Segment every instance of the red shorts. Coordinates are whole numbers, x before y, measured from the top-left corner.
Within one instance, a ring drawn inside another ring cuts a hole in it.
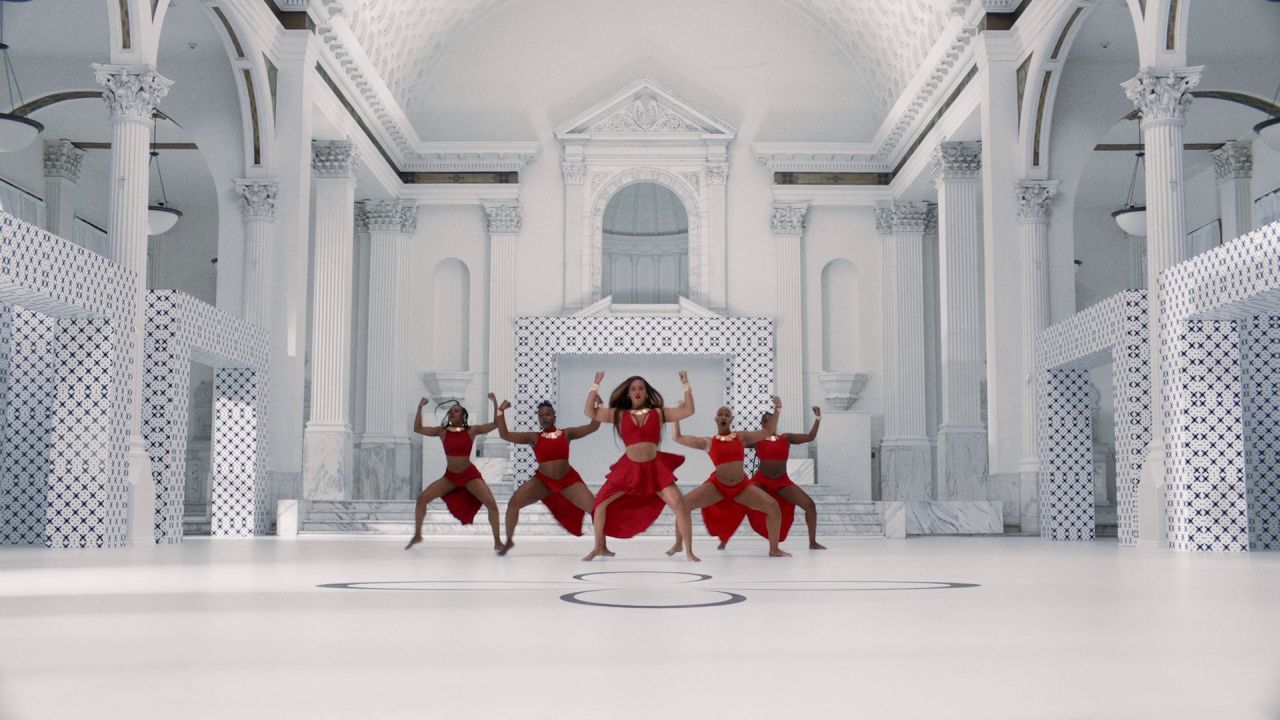
[[[779,490],[796,485],[787,475],[776,478],[769,478],[758,472],[750,480],[765,490],[778,502],[781,513],[781,523],[779,535],[780,542],[786,539],[794,519],[795,505],[784,499],[779,495]],[[766,515],[760,511],[748,510],[747,517],[749,522],[754,531],[763,537],[768,538],[766,519]]]
[[[471,524],[482,505],[480,501],[468,490],[464,486],[474,479],[484,479],[475,464],[471,464],[460,472],[445,471],[444,477],[456,487],[444,495],[442,499],[452,515],[464,525]]]
[[[533,477],[543,483],[551,493],[542,500],[559,524],[572,534],[576,536],[581,536],[585,512],[568,500],[561,494],[564,489],[574,484],[584,482],[577,471],[570,467],[564,476],[559,479],[552,479],[539,472],[535,472]]]
[[[618,538],[629,538],[641,533],[653,523],[661,513],[665,503],[656,493],[677,481],[674,472],[684,461],[684,457],[671,453],[659,452],[653,461],[637,462],[624,455],[611,466],[604,485],[596,496],[596,505],[621,493],[620,497],[608,505],[604,531],[607,536]]]
[[[718,480],[714,472],[704,484],[711,484],[721,493],[722,499],[709,506],[702,508],[702,517],[709,533],[724,542],[728,542],[740,525],[748,509],[736,500],[738,495],[753,484],[750,478],[734,485],[727,485]]]

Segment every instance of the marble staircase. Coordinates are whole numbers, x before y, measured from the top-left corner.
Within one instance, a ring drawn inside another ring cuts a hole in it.
[[[413,527],[414,505],[413,501],[379,500],[343,500],[339,501],[310,501],[302,503],[299,536],[348,535],[384,535],[411,536]],[[804,486],[818,505],[818,538],[833,536],[854,537],[885,537],[880,513],[875,502],[854,502],[849,495],[820,485]],[[491,533],[482,508],[473,525],[463,527],[450,515],[440,501],[429,505],[423,535],[450,536],[486,536]],[[566,534],[541,502],[522,510],[516,536],[562,536]],[[666,509],[644,536],[671,536],[674,532],[674,514]],[[512,483],[492,483],[491,487],[499,504],[499,513],[505,513],[506,503],[516,488]],[[804,514],[798,510],[790,538],[794,541],[805,537]],[[695,537],[709,539],[699,513],[694,511]],[[744,538],[743,532],[754,535],[745,522],[738,535]],[[682,491],[689,492],[694,486],[681,486]],[[584,531],[590,533],[590,517]],[[599,486],[592,486],[593,493]]]

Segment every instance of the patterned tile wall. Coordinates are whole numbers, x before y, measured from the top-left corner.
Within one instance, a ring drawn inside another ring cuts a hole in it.
[[[92,252],[0,212],[0,303],[9,319],[8,362],[4,414],[4,446],[0,458],[0,489],[5,509],[0,514],[0,542],[39,543],[56,547],[111,547],[128,541],[127,439],[133,320],[133,274]]]
[[[144,379],[144,427],[156,488],[155,541],[174,544],[182,539],[189,384],[192,361],[217,367],[214,396],[213,473],[211,484],[212,534],[216,536],[244,536],[269,533],[274,492],[266,474],[267,423],[257,421],[265,417],[268,388],[268,340],[266,332],[194,298],[172,290],[152,290],[148,295],[145,374]]]
[[[1280,316],[1254,317],[1246,322],[1242,334],[1242,350],[1245,366],[1243,391],[1245,427],[1246,498],[1250,550],[1280,550]]]
[[[1110,362],[1113,366],[1114,412],[1116,451],[1118,533],[1120,544],[1133,545],[1138,540],[1137,489],[1145,450],[1149,442],[1150,390],[1147,353],[1148,341],[1146,300],[1144,291],[1132,290],[1116,294],[1075,315],[1042,331],[1037,339],[1037,436],[1043,536],[1064,540],[1093,539],[1095,527],[1092,468],[1092,432],[1086,379],[1079,380],[1084,370]]]
[[[697,355],[726,356],[725,396],[736,417],[755,417],[769,409],[774,388],[773,321],[756,317],[609,315],[605,316],[521,317],[516,322],[516,428],[536,428],[535,404],[546,397],[559,404],[557,357],[576,354]],[[531,447],[516,447],[516,478],[529,477],[535,466]],[[754,454],[748,451],[748,472],[754,472]]]

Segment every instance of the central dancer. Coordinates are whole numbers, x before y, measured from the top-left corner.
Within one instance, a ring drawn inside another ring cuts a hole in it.
[[[694,400],[686,371],[679,372],[684,394],[682,402],[675,407],[666,408],[661,394],[640,376],[632,376],[620,384],[611,394],[607,408],[600,406],[599,387],[605,373],[597,372],[586,401],[585,414],[594,420],[612,423],[625,446],[625,454],[612,465],[603,486],[596,496],[593,516],[595,543],[591,552],[582,559],[588,561],[607,553],[604,537],[630,538],[644,531],[658,518],[665,504],[675,512],[677,531],[683,539],[687,559],[693,563],[701,560],[693,553],[690,514],[683,496],[677,486],[674,472],[684,461],[683,456],[659,451],[662,424],[687,418],[694,414]]]

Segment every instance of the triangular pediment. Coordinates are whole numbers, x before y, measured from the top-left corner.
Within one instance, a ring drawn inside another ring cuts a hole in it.
[[[736,134],[736,129],[704,112],[650,79],[641,78],[602,102],[598,103],[557,128],[556,135],[561,140],[596,136],[625,135],[690,135],[709,136],[731,140]]]

